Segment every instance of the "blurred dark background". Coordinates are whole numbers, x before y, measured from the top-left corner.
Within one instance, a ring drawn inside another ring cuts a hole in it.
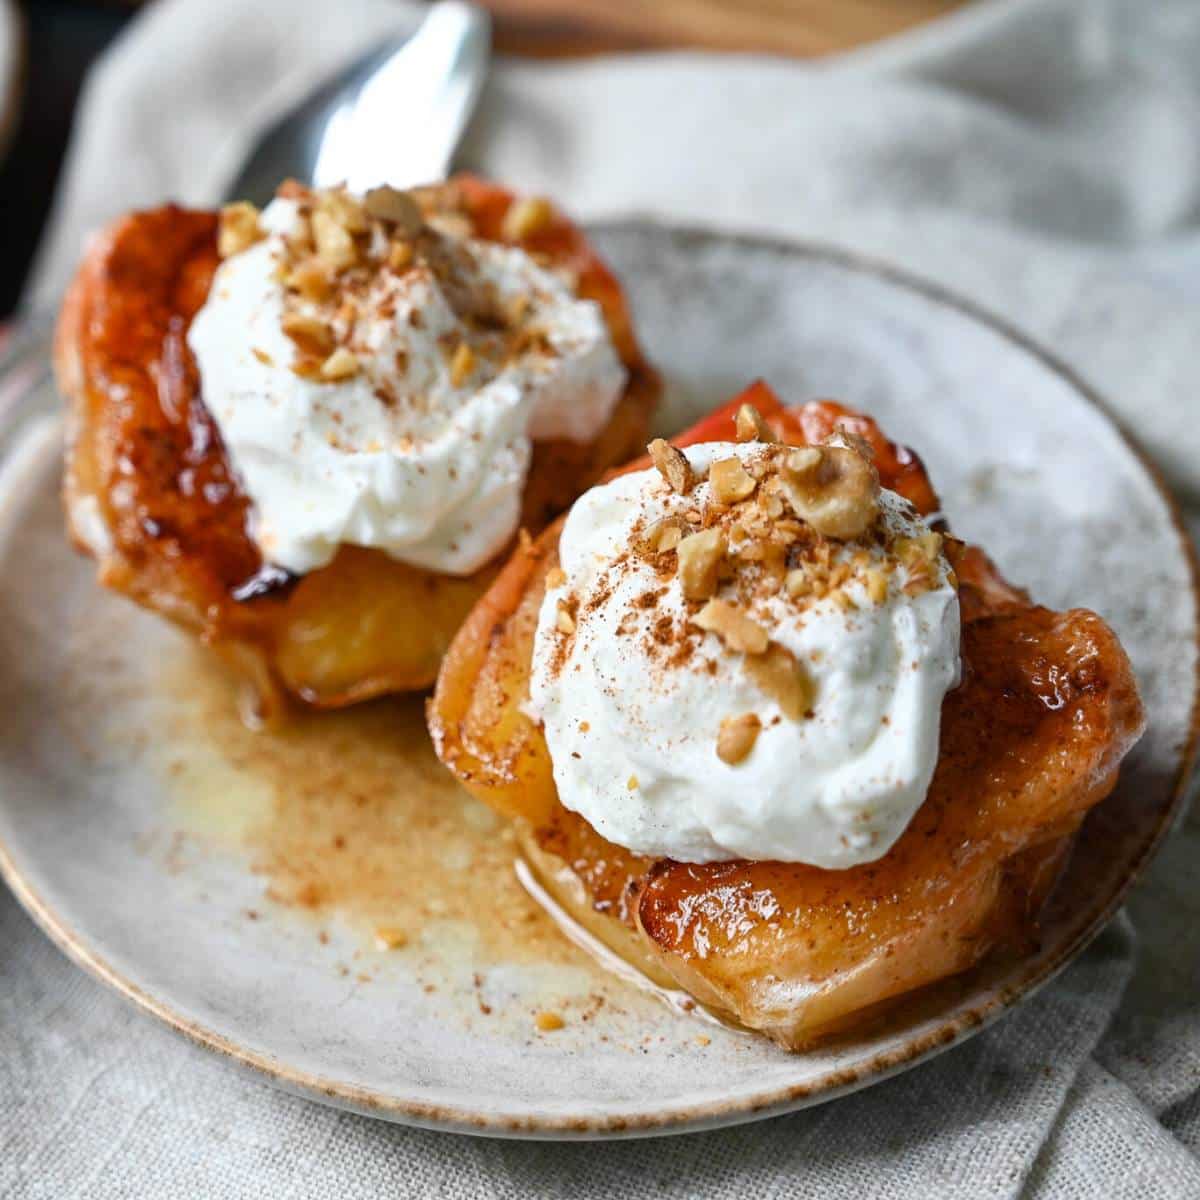
[[[478,0],[494,12],[497,51],[543,57],[585,55],[611,51],[685,47],[782,53],[802,57],[831,53],[883,37],[951,10],[964,0],[566,0]],[[6,7],[18,10],[25,26],[23,94],[7,153],[0,162],[0,191],[5,219],[0,224],[0,320],[11,314],[18,301],[51,202],[70,131],[72,116],[87,67],[133,16],[139,0],[0,0],[0,17]]]
[[[0,318],[9,315],[15,306],[52,198],[82,78],[89,63],[116,35],[133,13],[129,6],[96,4],[93,0],[36,0],[21,6],[25,24],[24,93],[11,143],[0,167],[0,193],[4,198],[4,219],[0,224]]]

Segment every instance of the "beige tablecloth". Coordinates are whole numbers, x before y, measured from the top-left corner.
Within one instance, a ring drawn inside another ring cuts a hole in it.
[[[989,0],[916,34],[820,64],[682,54],[616,58],[571,65],[499,64],[465,150],[470,164],[560,198],[582,217],[643,212],[833,241],[890,259],[980,301],[1054,348],[1110,399],[1162,465],[1198,520],[1200,474],[1200,7],[1191,0]],[[997,1027],[944,1057],[850,1099],[755,1126],[653,1142],[583,1146],[519,1144],[451,1137],[380,1125],[285,1096],[174,1039],[67,964],[7,897],[0,897],[0,1195],[49,1196],[549,1196],[1200,1196],[1200,901],[1193,883],[1200,842],[1194,822],[1178,831],[1123,916],[1062,978]],[[42,249],[31,304],[53,306],[88,229],[121,210],[169,196],[201,204],[215,201],[255,132],[317,78],[413,12],[382,0],[256,0],[159,0],[92,73],[50,235]]]

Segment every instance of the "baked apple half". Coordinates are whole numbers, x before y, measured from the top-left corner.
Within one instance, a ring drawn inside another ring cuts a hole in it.
[[[169,206],[123,217],[92,241],[63,306],[56,335],[56,371],[70,408],[64,498],[73,541],[98,560],[100,581],[199,635],[245,674],[257,710],[269,716],[290,699],[333,708],[383,693],[428,687],[456,628],[489,584],[522,527],[536,533],[607,469],[639,452],[660,386],[637,346],[620,286],[577,228],[545,199],[522,197],[474,177],[458,177],[447,184],[404,192],[382,187],[363,196],[286,184],[262,214],[242,203],[216,213]]]
[[[873,421],[829,401],[787,408],[760,382],[673,444],[651,443],[651,457],[592,490],[509,562],[453,640],[428,711],[438,756],[473,794],[517,822],[523,851],[544,886],[574,918],[658,983],[682,988],[717,1013],[795,1050],[862,1021],[915,990],[968,969],[997,945],[1025,946],[1087,811],[1114,788],[1119,764],[1144,727],[1132,669],[1113,631],[1091,611],[1050,612],[1004,581],[982,551],[949,537],[921,461],[884,437]]]

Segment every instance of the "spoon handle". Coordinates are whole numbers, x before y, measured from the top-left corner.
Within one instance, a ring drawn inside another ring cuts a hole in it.
[[[311,181],[320,188],[344,182],[356,193],[381,184],[403,187],[444,178],[486,78],[490,51],[490,19],[481,8],[461,0],[442,0],[432,7],[417,33],[364,80],[360,87],[334,108],[321,138]]]

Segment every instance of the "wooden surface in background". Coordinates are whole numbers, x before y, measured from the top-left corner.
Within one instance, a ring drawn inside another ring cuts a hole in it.
[[[496,48],[506,53],[551,57],[593,54],[613,51],[676,48],[766,52],[803,57],[818,56],[862,45],[933,19],[959,7],[965,0],[480,0],[495,15]]]

